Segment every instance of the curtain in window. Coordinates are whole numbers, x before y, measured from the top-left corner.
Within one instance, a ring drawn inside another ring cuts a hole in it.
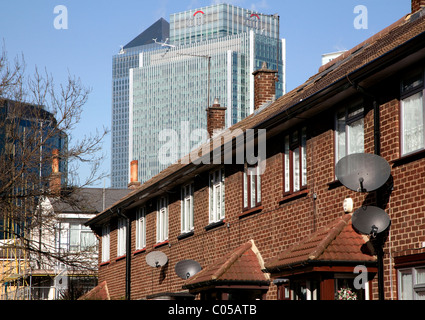
[[[284,192],[289,192],[290,190],[290,168],[289,149],[289,137],[288,134],[285,138],[284,157],[285,161],[284,166],[284,175],[285,181]]]
[[[349,134],[348,149],[348,154],[359,153],[363,153],[364,151],[364,119],[362,118],[356,121],[355,121],[348,125]]]
[[[346,119],[345,114],[345,110],[344,113],[341,113],[337,115],[337,125],[336,123],[337,129],[337,156],[337,160],[339,160],[346,156],[346,147],[345,149],[346,143],[346,139],[345,124],[346,126],[345,119]]]
[[[420,149],[424,149],[424,144],[423,101],[423,94],[424,93],[420,92],[402,100],[402,125],[403,131],[402,135],[403,143],[403,148],[402,153],[407,154]]]

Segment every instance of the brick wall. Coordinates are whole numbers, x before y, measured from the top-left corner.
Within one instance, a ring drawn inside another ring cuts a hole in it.
[[[213,106],[207,108],[207,130],[210,137],[212,137],[215,131],[219,131],[225,128],[225,113],[226,109],[225,107],[221,107],[218,103],[213,104]]]
[[[159,248],[155,248],[156,218],[156,202],[147,203],[147,246],[145,251],[131,254],[132,264],[131,285],[132,299],[141,299],[154,293],[180,291],[184,281],[175,274],[174,267],[177,262],[184,259],[194,259],[204,267],[248,240],[253,239],[265,261],[274,257],[283,250],[298,242],[336,218],[344,214],[342,205],[345,197],[350,196],[354,202],[354,208],[358,208],[363,204],[375,204],[375,193],[365,194],[353,192],[336,182],[334,169],[335,159],[334,115],[336,109],[359,98],[364,98],[365,115],[364,120],[365,152],[374,153],[373,106],[371,100],[362,96],[359,93],[302,123],[308,127],[307,154],[307,191],[294,198],[283,198],[283,144],[283,132],[267,140],[267,167],[262,179],[262,209],[249,215],[242,216],[242,165],[226,165],[225,196],[226,219],[223,225],[207,230],[208,220],[208,171],[193,178],[195,188],[194,199],[195,224],[193,235],[179,240],[180,230],[180,189],[176,188],[169,193],[169,241]],[[393,263],[394,257],[419,251],[425,238],[425,159],[422,155],[400,160],[400,139],[399,118],[400,112],[399,89],[401,75],[395,75],[371,90],[378,98],[380,122],[381,155],[392,165],[393,190],[386,193],[385,209],[392,221],[390,236],[384,245],[385,299],[397,298],[397,278]],[[99,283],[107,279],[110,296],[115,299],[123,298],[125,293],[125,259],[116,261],[116,223],[111,227],[111,263],[99,267]],[[153,250],[160,250],[166,254],[169,260],[165,268],[153,269],[145,263],[146,255]],[[271,283],[266,299],[277,299],[276,287]],[[377,279],[372,280],[372,298],[378,300]],[[132,248],[135,248],[135,212],[132,216]]]

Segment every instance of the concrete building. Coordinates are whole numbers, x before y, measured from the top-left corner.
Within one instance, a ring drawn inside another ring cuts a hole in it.
[[[279,17],[258,13],[226,4],[219,4],[170,15],[169,39],[162,40],[155,38],[156,50],[147,50],[141,47],[132,47],[134,64],[125,66],[125,73],[121,82],[128,82],[128,104],[125,97],[121,99],[122,110],[113,109],[113,117],[123,125],[122,142],[114,138],[114,125],[112,130],[113,142],[112,187],[125,187],[129,177],[129,160],[138,160],[140,181],[145,182],[192,149],[208,138],[203,136],[191,140],[189,136],[198,129],[206,127],[205,109],[210,106],[214,98],[218,98],[227,109],[225,118],[227,127],[234,124],[253,112],[253,71],[261,67],[263,61],[267,62],[270,68],[279,70],[276,92],[276,98],[285,92],[285,41],[279,38]],[[168,142],[174,146],[166,158],[161,158],[161,149]],[[177,136],[173,133],[178,131],[178,140],[170,142],[167,138]],[[128,107],[128,120],[122,111]],[[124,138],[126,128],[128,123],[128,140]],[[122,52],[124,56],[128,54],[125,46]],[[122,59],[119,54],[114,60]]]

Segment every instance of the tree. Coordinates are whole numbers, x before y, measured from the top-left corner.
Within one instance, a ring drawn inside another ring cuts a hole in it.
[[[0,280],[17,273],[28,267],[27,263],[16,262],[31,258],[31,262],[41,268],[45,265],[50,265],[59,262],[66,266],[91,269],[93,265],[80,256],[81,252],[77,254],[55,250],[55,242],[46,241],[44,237],[50,233],[54,236],[57,231],[57,218],[51,211],[42,209],[43,200],[50,198],[78,209],[86,204],[78,194],[80,190],[105,177],[105,173],[99,171],[104,156],[101,152],[103,138],[108,133],[105,128],[81,139],[73,141],[73,131],[81,118],[82,111],[91,90],[83,85],[79,78],[69,75],[66,83],[57,85],[47,71],[41,72],[36,68],[32,75],[26,76],[24,58],[16,58],[11,64],[3,48],[0,58],[0,241],[0,258],[12,258],[0,266]],[[78,169],[81,164],[90,164],[91,174],[82,181],[78,175]]]

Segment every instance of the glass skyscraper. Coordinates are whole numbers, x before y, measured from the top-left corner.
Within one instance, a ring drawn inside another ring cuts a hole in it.
[[[128,87],[128,102],[122,98],[123,108],[128,103],[128,119],[123,119],[128,125],[128,146],[126,162],[120,165],[126,172],[120,179],[112,180],[112,187],[125,187],[128,182],[128,169],[131,160],[138,160],[139,168],[139,180],[143,183],[189,151],[206,137],[196,137],[196,130],[207,128],[206,107],[212,104],[213,98],[218,98],[221,105],[227,107],[226,116],[226,126],[230,126],[246,117],[253,112],[254,94],[254,85],[252,72],[260,68],[265,60],[269,69],[279,70],[279,80],[276,87],[277,98],[285,92],[285,42],[279,38],[279,21],[277,16],[266,15],[226,4],[219,4],[170,15],[169,38],[151,50],[125,51],[116,56],[116,60],[129,56],[133,62],[128,71],[122,71],[122,80]],[[170,145],[171,138],[173,148],[167,155],[167,161],[159,157],[161,150],[166,144]],[[117,141],[116,149],[126,147]],[[119,177],[112,170],[112,177]]]

